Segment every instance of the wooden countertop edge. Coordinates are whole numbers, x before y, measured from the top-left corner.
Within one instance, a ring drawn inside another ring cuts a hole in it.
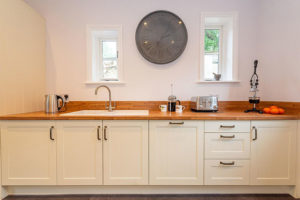
[[[215,113],[203,113],[185,112],[181,114],[172,113],[162,113],[158,111],[150,111],[149,116],[62,116],[58,114],[46,114],[43,112],[39,112],[18,114],[10,115],[0,116],[0,120],[296,120],[300,119],[300,115],[297,113],[293,114],[275,115],[263,114],[245,113],[237,111],[232,112],[228,111],[229,112]]]

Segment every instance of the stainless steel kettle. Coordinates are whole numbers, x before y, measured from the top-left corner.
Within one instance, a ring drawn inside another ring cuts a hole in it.
[[[45,112],[48,113],[55,113],[59,111],[64,107],[65,103],[64,98],[61,97],[61,96],[54,94],[47,94],[49,95],[45,95]],[[61,102],[61,103],[59,102],[60,100]]]

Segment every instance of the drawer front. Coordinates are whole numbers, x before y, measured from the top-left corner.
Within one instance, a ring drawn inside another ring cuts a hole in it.
[[[206,160],[205,163],[205,185],[249,185],[250,181],[249,182],[250,170],[250,161],[248,160]]]
[[[250,133],[205,133],[205,159],[249,159],[250,157]]]
[[[205,132],[250,132],[250,121],[242,121],[228,120],[216,121],[218,120],[214,120],[212,121],[205,121]]]

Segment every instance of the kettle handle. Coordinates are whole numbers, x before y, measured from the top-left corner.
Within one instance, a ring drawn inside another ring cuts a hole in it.
[[[65,103],[64,99],[60,96],[57,95],[57,103],[58,111],[59,111],[64,107]],[[62,103],[61,107],[60,105],[59,107],[59,99],[61,99]]]

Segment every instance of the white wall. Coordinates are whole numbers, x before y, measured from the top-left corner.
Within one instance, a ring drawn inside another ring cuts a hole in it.
[[[294,101],[300,101],[300,0],[262,0],[260,6],[260,11],[258,31],[258,43],[257,48],[259,55],[260,64],[259,65],[261,74],[260,75],[261,84],[262,88],[261,93],[263,99],[271,100]]]
[[[221,100],[247,100],[249,93],[249,79],[251,75],[253,62],[257,55],[256,49],[258,17],[258,9],[260,5],[257,0],[190,0],[186,1],[180,0],[130,0],[124,1],[117,0],[25,0],[46,18],[47,26],[47,84],[48,92],[63,93],[68,93],[71,100],[102,100],[108,96],[101,93],[97,97],[93,94],[95,86],[88,86],[84,84],[86,80],[86,24],[123,24],[124,57],[123,64],[125,71],[125,77],[126,85],[112,87],[113,100],[166,100],[170,92],[170,83],[174,81],[174,91],[178,98],[185,100],[189,100],[191,96],[200,95],[219,94]],[[201,11],[239,11],[239,78],[242,82],[238,84],[197,84],[199,60],[199,29],[200,15]],[[165,65],[157,65],[149,63],[139,53],[135,44],[135,31],[138,23],[145,15],[152,11],[163,9],[168,10],[179,15],[187,26],[189,39],[186,49],[181,57],[173,63]]]
[[[0,114],[7,114],[37,111],[43,109],[43,101],[46,85],[45,76],[46,60],[45,62],[46,52],[46,40],[45,21],[39,14],[22,0],[1,0],[0,3]]]

